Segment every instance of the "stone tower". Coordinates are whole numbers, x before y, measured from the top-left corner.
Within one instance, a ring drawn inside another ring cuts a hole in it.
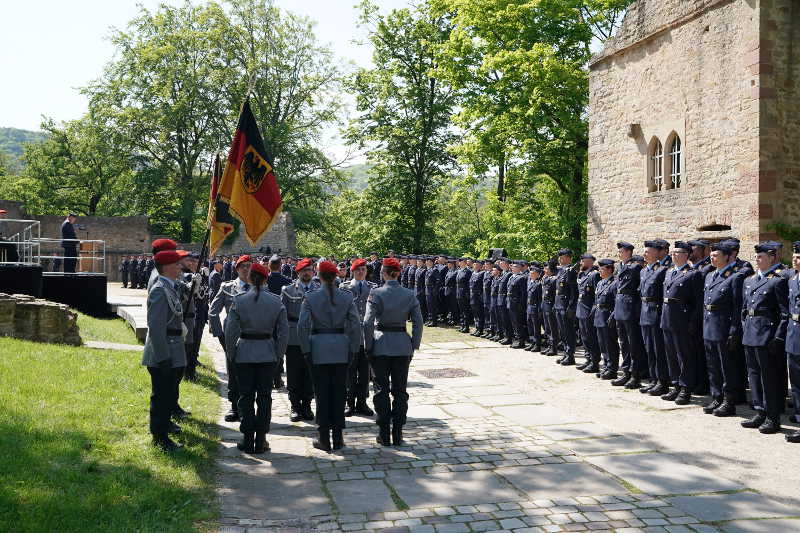
[[[777,237],[768,226],[777,222],[800,226],[800,44],[800,0],[637,0],[629,9],[620,30],[590,62],[588,249],[605,257],[616,253],[614,242],[625,239],[641,248],[643,239],[659,237],[671,240],[703,237],[714,240],[730,236],[742,239],[742,256],[751,257],[753,243]]]

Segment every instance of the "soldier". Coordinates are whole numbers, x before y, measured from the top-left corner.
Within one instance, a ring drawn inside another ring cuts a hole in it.
[[[528,341],[528,335],[526,315],[527,301],[528,269],[528,262],[523,260],[514,261],[513,269],[513,273],[508,283],[507,299],[507,306],[508,314],[512,328],[514,340],[510,347],[514,349],[524,349]]]
[[[597,267],[594,264],[596,258],[592,255],[587,253],[580,256],[580,272],[578,276],[578,300],[576,310],[576,314],[585,350],[586,360],[584,364],[578,366],[577,369],[587,373],[598,373],[601,357],[601,352],[598,340],[598,334],[595,327],[593,314],[594,310],[596,287],[600,279]]]
[[[119,271],[121,276],[121,280],[123,285],[123,288],[127,288],[129,276],[129,270],[130,260],[128,256],[124,256],[119,266]]]
[[[155,263],[152,256],[147,258],[146,262],[144,279],[149,280],[156,276],[155,267]]]
[[[415,294],[420,304],[420,308],[424,319],[426,323],[430,320],[427,307],[427,300],[425,286],[425,281],[427,268],[426,261],[426,256],[420,256],[418,261],[417,268],[415,272]]]
[[[159,277],[148,295],[147,312],[148,331],[141,365],[148,367],[151,378],[150,416],[150,431],[153,436],[153,444],[165,451],[172,451],[183,447],[170,439],[168,433],[173,425],[170,420],[171,411],[176,401],[174,384],[178,370],[186,364],[183,339],[183,320],[179,294],[176,289],[176,283],[181,271],[180,263],[181,255],[174,250],[156,253],[156,261]]]
[[[130,289],[137,289],[139,281],[138,278],[138,270],[137,266],[138,264],[138,260],[137,256],[131,256],[128,267]]]
[[[331,261],[321,261],[318,266],[319,276],[322,284],[320,289],[306,293],[301,308],[297,330],[302,352],[311,370],[316,401],[319,438],[312,443],[315,448],[325,451],[338,450],[344,447],[343,432],[345,425],[344,412],[348,366],[360,348],[362,337],[361,323],[351,293],[335,288],[334,282],[338,269]]]
[[[211,270],[208,283],[209,285],[209,301],[213,301],[220,289],[222,281],[222,263],[217,260],[211,262]]]
[[[228,352],[223,325],[219,317],[223,309],[228,312],[233,303],[233,299],[239,294],[248,292],[250,288],[249,280],[249,271],[252,265],[251,256],[243,255],[237,261],[235,268],[237,279],[223,282],[209,307],[209,322],[212,335],[217,338],[222,346],[226,348],[226,370],[228,381],[228,399],[231,405],[230,409],[224,417],[225,421],[232,422],[240,420],[238,409],[239,390],[236,378],[235,364],[232,359],[233,354]],[[226,322],[228,317],[226,313]]]
[[[485,323],[484,304],[484,277],[488,275],[484,268],[484,261],[478,259],[473,262],[474,272],[470,277],[468,285],[469,302],[474,323],[475,329],[470,336],[481,337],[484,333]]]
[[[653,396],[661,396],[670,392],[670,375],[664,345],[664,339],[661,327],[661,314],[663,302],[663,285],[666,272],[671,263],[667,254],[668,243],[660,238],[644,242],[645,250],[645,258],[647,265],[640,273],[640,282],[639,289],[641,301],[640,314],[640,326],[645,349],[648,360],[649,373],[652,380],[650,384],[640,388],[641,393]]]
[[[190,276],[188,280],[190,287],[195,284],[191,297],[193,302],[194,312],[191,335],[187,339],[189,345],[187,347],[187,366],[185,375],[186,379],[193,382],[197,382],[196,368],[198,365],[200,347],[208,319],[209,298],[208,293],[208,287],[201,284],[200,277],[194,282]],[[199,254],[195,253],[191,253],[184,262],[188,262],[189,272],[194,273],[197,271],[199,264]]]
[[[259,454],[271,449],[265,437],[270,427],[272,399],[272,380],[279,362],[283,357],[288,339],[288,325],[285,308],[277,296],[264,290],[267,272],[262,264],[252,264],[249,273],[249,291],[235,295],[225,325],[225,338],[234,363],[239,389],[238,408],[241,418],[240,430],[243,434],[243,440],[236,445],[242,451]]]
[[[698,366],[695,360],[696,354],[691,343],[691,333],[698,321],[698,315],[702,316],[702,300],[698,297],[701,292],[701,278],[699,272],[689,266],[688,259],[691,252],[691,246],[688,242],[676,241],[671,255],[674,266],[666,272],[663,284],[663,308],[661,318],[661,325],[670,376],[670,382],[676,388],[660,397],[666,401],[673,401],[680,406],[690,404],[692,392],[697,388],[696,373]]]
[[[736,400],[736,404],[743,404],[747,403],[745,391],[747,387],[747,370],[745,362],[744,346],[739,338],[733,351],[729,355],[734,359],[735,368],[741,371],[736,375],[737,383],[737,390],[741,391]],[[755,272],[751,263],[743,260],[738,257],[740,249],[740,241],[736,238],[726,238],[723,242],[731,248],[734,266],[732,268],[734,272],[740,276],[742,280],[750,276]],[[737,334],[741,335],[742,331],[740,329]]]
[[[370,252],[370,259],[368,263],[368,279],[372,282],[379,286],[380,284],[380,275],[381,261],[377,252]]]
[[[628,360],[623,359],[622,368],[623,374],[611,383],[615,386],[624,386],[628,389],[639,389],[641,385],[641,379],[647,375],[647,364],[639,322],[641,301],[639,291],[640,275],[642,266],[633,259],[633,245],[625,241],[617,242],[618,253],[620,261],[616,277],[616,299],[614,309],[614,317],[623,349],[623,355],[625,355],[624,346],[628,349]],[[622,342],[623,336],[626,342]]]
[[[223,282],[231,281],[234,277],[234,266],[230,256],[224,256],[223,262],[222,277]]]
[[[533,261],[530,265],[529,274],[527,282],[526,309],[526,315],[527,329],[530,342],[526,347],[526,351],[537,352],[542,352],[542,328],[541,324],[542,320],[541,313],[542,287],[541,279],[542,269],[541,264]]]
[[[371,292],[363,324],[366,349],[374,375],[376,391],[373,401],[377,415],[376,421],[379,427],[378,443],[383,446],[390,445],[390,421],[391,425],[391,442],[398,446],[403,444],[402,428],[406,421],[408,406],[407,384],[409,367],[414,351],[419,348],[423,329],[423,319],[418,301],[412,292],[399,286],[397,279],[400,273],[399,263],[393,259],[385,259],[381,274],[386,283]],[[410,318],[412,323],[412,335],[408,335],[405,322]],[[390,392],[394,404],[390,406]]]
[[[147,273],[147,259],[143,254],[139,259],[137,267],[138,271],[137,275],[139,280],[139,284],[138,288],[143,289],[147,288],[149,290],[150,286],[149,282],[150,278]],[[155,278],[155,276],[152,277]]]
[[[742,326],[740,311],[742,303],[742,278],[733,272],[732,250],[727,244],[715,243],[712,247],[710,259],[715,270],[707,274],[704,281],[703,300],[703,332],[712,399],[704,408],[704,413],[722,417],[735,415],[736,398],[742,391],[737,390],[739,369],[735,368],[735,362],[729,355],[740,337],[739,331]]]
[[[598,262],[599,268],[598,272],[600,279],[594,288],[593,323],[597,337],[599,348],[602,354],[604,362],[603,371],[597,375],[604,380],[613,380],[617,378],[619,366],[619,347],[617,335],[617,328],[614,318],[614,309],[616,298],[616,281],[614,277],[614,261],[610,259],[602,259]]]
[[[424,286],[427,304],[428,316],[428,322],[424,325],[434,327],[438,326],[439,314],[439,293],[444,281],[443,274],[440,269],[435,266],[433,257],[429,256],[426,259],[426,265]]]
[[[795,413],[792,418],[798,423],[798,414],[800,414],[800,241],[794,241],[793,248],[792,265],[794,269],[793,275],[787,283],[789,287],[789,308],[790,318],[787,324],[786,351],[788,362],[789,376]],[[800,431],[793,431],[785,436],[787,442],[800,443]]]
[[[494,323],[492,303],[492,289],[494,277],[496,271],[491,258],[486,258],[483,267],[484,272],[483,283],[483,303],[484,325],[484,332],[481,338],[489,339],[494,336],[495,323]]]
[[[371,417],[374,413],[367,404],[368,392],[370,377],[369,365],[364,347],[363,337],[360,346],[348,371],[347,406],[344,417],[350,417],[357,413]],[[342,284],[340,288],[352,294],[361,322],[366,312],[367,302],[371,291],[378,286],[366,280],[367,270],[366,260],[357,258],[351,265],[353,279]]]
[[[752,401],[757,415],[741,424],[745,428],[757,428],[763,434],[778,433],[781,428],[780,418],[785,408],[786,367],[785,344],[789,319],[789,286],[787,278],[789,273],[779,259],[780,242],[768,241],[755,246],[757,272],[746,279],[742,291],[742,304],[741,313],[743,325],[742,342],[744,346]]]
[[[497,314],[499,329],[498,333],[500,337],[497,341],[502,345],[511,345],[513,341],[513,331],[507,305],[508,283],[512,275],[510,268],[510,263],[508,258],[500,258],[499,263],[502,271],[498,279],[497,304]]]
[[[701,308],[697,321],[688,333],[692,350],[695,354],[695,359],[697,363],[696,374],[697,384],[693,393],[700,395],[709,394],[709,372],[707,366],[707,358],[702,330],[703,326],[703,312]],[[703,295],[703,287],[707,274],[715,270],[710,261],[710,257],[707,251],[710,247],[710,242],[704,239],[697,239],[688,241],[692,248],[689,260],[690,266],[699,272],[699,289],[698,298],[702,303]]]
[[[410,269],[408,257],[404,255],[399,255],[398,257],[401,267],[400,283],[403,288],[408,288],[408,277],[407,279],[408,272],[409,267]]]
[[[417,262],[418,257],[414,255],[410,256],[408,268],[406,270],[406,287],[415,292],[415,285],[416,273],[418,261]]]
[[[457,296],[457,281],[458,271],[456,268],[456,262],[454,258],[447,258],[446,268],[443,272],[444,276],[443,288],[444,304],[442,311],[448,325],[454,325],[460,322],[460,317]]]
[[[571,263],[573,254],[570,249],[561,249],[558,253],[559,266],[556,275],[556,295],[554,307],[560,338],[566,354],[556,362],[563,365],[575,365],[574,355],[576,346],[576,336],[575,319],[577,303],[577,276],[574,267]]]
[[[313,280],[313,261],[307,258],[298,262],[295,266],[298,278],[295,282],[282,288],[281,299],[286,308],[289,326],[289,338],[286,353],[287,384],[289,399],[291,406],[290,420],[294,422],[302,420],[310,421],[315,418],[310,404],[314,394],[310,369],[303,355],[301,347],[301,340],[298,333],[298,322],[303,302],[308,294],[320,288],[320,283]]]
[[[472,264],[472,260],[467,257],[462,257],[459,261],[459,269],[456,275],[456,298],[458,306],[458,312],[460,319],[460,327],[458,331],[462,333],[469,333],[473,320],[470,299],[470,280],[473,275]]]
[[[555,275],[557,268],[555,260],[551,260],[544,266],[544,275],[542,279],[542,295],[541,310],[543,321],[548,337],[549,348],[545,355],[552,356],[557,356],[559,339],[558,326],[554,310],[556,287],[556,279]]]

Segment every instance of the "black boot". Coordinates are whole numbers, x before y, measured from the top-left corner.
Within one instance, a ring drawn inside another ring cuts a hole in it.
[[[311,407],[311,400],[306,400],[301,406],[301,412],[302,420],[309,421],[314,421],[315,417],[314,413]]]
[[[253,451],[254,454],[259,454],[264,453],[270,450],[269,444],[266,440],[266,432],[257,432],[255,436],[254,446]]]
[[[703,412],[706,414],[712,414],[722,403],[722,397],[714,397],[710,403],[703,407]]]
[[[334,428],[332,431],[332,446],[333,450],[339,450],[344,447],[343,434],[343,430],[340,428]]]
[[[679,387],[675,387],[675,388],[662,395],[661,394],[661,399],[667,401],[675,401],[680,393],[681,392],[681,388]]]
[[[780,418],[779,416],[776,418],[767,417],[763,423],[759,426],[758,431],[763,434],[772,434],[780,432],[781,428]]]
[[[722,404],[718,408],[713,411],[714,416],[721,417],[727,417],[734,416],[736,413],[735,401],[733,397],[726,395]]]
[[[687,405],[691,403],[692,396],[690,390],[686,387],[681,387],[679,392],[674,402],[678,405]]]
[[[376,442],[382,446],[391,446],[389,425],[379,425],[379,433],[376,438]]]
[[[564,366],[568,366],[575,365],[575,360],[573,355],[567,355],[558,363]]]
[[[374,416],[374,411],[369,407],[365,398],[362,398],[357,401],[355,409],[355,413],[365,416]]]
[[[766,414],[762,411],[757,411],[755,415],[751,419],[741,422],[742,427],[753,429],[759,428],[766,420]]]
[[[641,386],[641,382],[639,377],[632,373],[630,377],[624,385],[626,389],[633,390],[639,389]]]
[[[403,444],[402,425],[394,425],[392,428],[392,441],[393,445],[398,446],[402,446]]]
[[[243,433],[243,440],[237,444],[237,448],[242,451],[246,453],[253,453],[254,449],[254,432]]]
[[[158,435],[153,435],[153,444],[160,449],[165,452],[172,452],[180,449],[184,446],[171,440],[167,434],[162,434]]]
[[[649,396],[660,396],[669,392],[669,387],[665,384],[661,382],[656,382],[655,386],[648,391]]]
[[[614,386],[625,386],[631,377],[629,373],[625,372],[623,372],[623,374],[617,378],[612,380],[611,385]]]
[[[224,418],[225,422],[235,422],[240,420],[240,418],[238,412],[235,408],[232,407],[226,414]]]
[[[300,405],[292,405],[290,413],[290,422],[297,422],[303,419],[302,413],[302,409]]]
[[[589,360],[585,360],[584,362],[576,366],[576,370],[582,371],[586,368],[591,364],[591,361]]]
[[[589,364],[584,367],[582,371],[585,373],[598,373],[600,369],[598,364],[593,362],[590,362]],[[599,376],[601,374],[598,374],[598,378]]]
[[[326,429],[319,429],[319,439],[314,439],[312,444],[314,448],[327,452],[331,452],[331,445],[330,430]]]

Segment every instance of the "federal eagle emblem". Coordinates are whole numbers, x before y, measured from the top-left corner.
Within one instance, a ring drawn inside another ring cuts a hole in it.
[[[260,188],[265,176],[271,171],[271,165],[266,161],[250,146],[244,154],[240,169],[241,177],[244,188],[248,194],[255,194]]]

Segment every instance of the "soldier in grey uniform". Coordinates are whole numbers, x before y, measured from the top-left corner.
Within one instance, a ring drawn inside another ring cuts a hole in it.
[[[249,275],[250,291],[235,296],[225,326],[225,336],[231,358],[235,364],[239,389],[238,408],[241,418],[240,430],[243,434],[243,441],[236,446],[247,453],[263,453],[270,449],[265,436],[269,432],[271,416],[273,375],[285,351],[288,339],[288,323],[285,309],[279,297],[264,289],[268,271],[260,264],[252,264]]]
[[[383,446],[390,446],[390,420],[392,442],[396,445],[402,445],[402,428],[405,423],[408,406],[407,381],[410,362],[413,356],[413,352],[419,348],[423,330],[423,319],[419,303],[413,292],[400,286],[398,280],[400,272],[399,262],[395,259],[391,258],[383,260],[382,276],[385,281],[383,286],[371,292],[364,321],[365,346],[373,371],[376,390],[373,400],[377,416],[379,431],[377,442]],[[412,324],[412,333],[409,337],[406,328],[406,322],[410,317]],[[395,404],[390,407],[390,390]]]
[[[237,261],[235,267],[238,279],[223,282],[219,290],[210,305],[208,315],[211,332],[226,349],[226,372],[228,380],[228,397],[231,407],[225,417],[225,421],[231,422],[240,420],[237,403],[239,394],[234,363],[231,358],[233,354],[228,353],[223,325],[219,316],[223,309],[228,312],[237,294],[248,292],[250,287],[248,277],[252,262],[249,255],[243,255]]]
[[[362,338],[361,346],[353,362],[349,367],[348,378],[347,405],[344,416],[349,417],[355,414],[360,414],[371,417],[374,413],[367,404],[370,375],[369,363],[367,359]],[[352,294],[358,311],[360,320],[362,320],[366,312],[367,301],[371,291],[378,286],[366,280],[367,268],[365,259],[356,259],[351,266],[353,279],[341,284],[339,288]]]
[[[179,262],[181,257],[175,250],[158,252],[155,259],[159,277],[148,294],[147,311],[148,330],[141,364],[147,367],[151,377],[150,418],[150,431],[153,436],[153,444],[166,451],[173,451],[183,446],[169,439],[168,433],[172,425],[170,419],[172,409],[177,400],[174,396],[176,375],[179,369],[185,366],[186,362],[183,339],[184,330],[181,304],[179,294],[176,289],[177,279],[181,271]]]
[[[361,345],[362,335],[359,316],[351,294],[336,288],[334,284],[339,269],[331,261],[321,261],[317,267],[322,284],[320,289],[307,294],[302,304],[297,329],[303,355],[310,365],[316,402],[319,437],[312,446],[323,451],[339,450],[344,446],[343,431],[345,424],[344,410],[348,367]]]
[[[314,421],[314,414],[311,408],[311,401],[314,395],[310,369],[303,355],[297,328],[303,301],[308,293],[319,289],[320,283],[313,279],[313,260],[304,258],[295,265],[295,270],[298,277],[293,283],[282,287],[281,299],[287,311],[289,326],[289,338],[286,353],[287,386],[291,409],[290,419],[294,422],[302,420]]]

